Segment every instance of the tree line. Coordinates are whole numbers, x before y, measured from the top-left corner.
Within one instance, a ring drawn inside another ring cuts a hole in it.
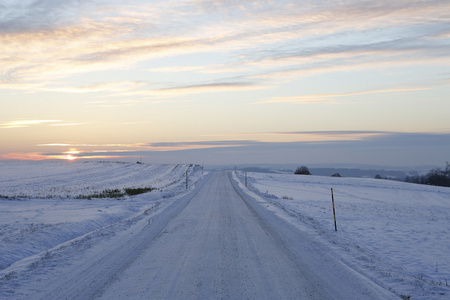
[[[430,170],[426,175],[412,176],[407,176],[405,179],[406,182],[421,184],[426,184],[430,185],[450,187],[450,165],[447,161],[446,165],[446,169],[442,169],[438,168]]]
[[[413,176],[406,176],[404,181],[407,182],[421,184],[450,187],[450,165],[447,161],[445,169],[438,168],[430,170],[427,174],[423,175]],[[309,167],[304,166],[300,166],[295,170],[294,174],[301,175],[311,175],[311,173],[308,168]],[[331,175],[334,177],[341,177],[339,173]],[[380,175],[376,175],[375,178],[378,179],[384,179]]]

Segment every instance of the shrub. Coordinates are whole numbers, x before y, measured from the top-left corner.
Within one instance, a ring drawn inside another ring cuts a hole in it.
[[[97,192],[90,195],[80,195],[75,198],[79,199],[83,199],[102,198],[120,198],[126,195],[131,196],[140,194],[152,191],[156,189],[157,188],[149,187],[146,187],[142,188],[124,188],[123,190],[117,189],[105,189],[104,191],[97,193]]]
[[[75,198],[82,199],[101,198],[119,198],[124,196],[125,194],[119,189],[106,189],[99,193],[94,193],[90,195],[80,195],[77,197]]]
[[[300,166],[302,167],[298,167],[294,173],[294,174],[301,175],[311,175],[310,171],[309,171],[308,167],[304,166]]]
[[[126,188],[124,189],[127,195],[132,196],[132,195],[136,195],[144,193],[149,192],[156,189],[157,188],[148,187],[146,188]]]

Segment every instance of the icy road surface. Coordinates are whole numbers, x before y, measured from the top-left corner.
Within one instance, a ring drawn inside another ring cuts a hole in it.
[[[248,196],[232,181],[228,172],[214,172],[189,195],[179,200],[159,214],[149,219],[148,225],[130,239],[121,241],[117,247],[106,250],[103,254],[71,274],[61,274],[61,281],[57,282],[44,294],[36,296],[47,299],[265,299],[400,299],[354,271],[327,253],[326,249],[310,240],[297,229],[274,215]]]

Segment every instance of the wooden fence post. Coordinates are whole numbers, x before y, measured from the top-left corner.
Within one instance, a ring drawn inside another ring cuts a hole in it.
[[[336,219],[335,206],[334,199],[333,188],[331,188],[332,203],[333,211],[334,219],[335,231],[337,231],[337,224]]]

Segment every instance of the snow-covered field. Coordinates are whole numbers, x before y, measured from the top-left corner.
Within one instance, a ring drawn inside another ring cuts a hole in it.
[[[67,198],[75,198],[79,196],[88,196],[109,189],[115,189],[145,187],[162,188],[166,189],[176,185],[182,185],[188,165],[154,165],[114,162],[75,162],[56,161],[52,162],[6,162],[0,163],[0,196],[15,198],[43,198],[47,199],[56,198],[60,199]]]
[[[145,213],[165,205],[164,200],[186,191],[186,171],[188,171],[189,183],[192,184],[201,177],[202,171],[199,166],[185,165],[155,165],[109,162],[1,162],[0,167],[0,278],[10,276],[23,269],[27,269],[50,249],[63,245],[94,231],[127,220],[137,219]],[[96,198],[92,196],[107,190],[130,188],[151,188],[157,188],[145,194],[108,198]]]
[[[344,262],[380,285],[394,291],[399,295],[411,296],[411,299],[449,299],[450,295],[450,188],[428,186],[384,180],[370,179],[254,173],[248,173],[248,189],[268,208],[310,234],[316,236],[318,241],[330,247]],[[331,187],[334,192],[338,231],[335,233],[331,196]],[[237,176],[243,186],[245,181],[244,174],[238,172]]]
[[[203,176],[202,167],[189,165],[155,165],[108,162],[0,162],[0,298],[25,298],[34,291],[36,273],[44,278],[54,278],[56,270],[73,267],[74,261],[88,259],[88,252],[94,255],[113,245],[116,238],[126,237],[147,225],[149,216],[157,216],[186,193],[185,178],[186,170],[189,175],[189,190],[194,190],[196,184]],[[277,174],[249,173],[247,191],[264,207],[293,224],[317,243],[317,247],[333,254],[335,258],[379,285],[400,295],[411,296],[411,299],[448,299],[450,294],[450,188],[434,187],[382,180]],[[106,190],[149,187],[157,189],[141,195],[104,198],[91,197]],[[338,231],[334,231],[330,188],[334,188]],[[232,174],[244,186],[244,173]]]

